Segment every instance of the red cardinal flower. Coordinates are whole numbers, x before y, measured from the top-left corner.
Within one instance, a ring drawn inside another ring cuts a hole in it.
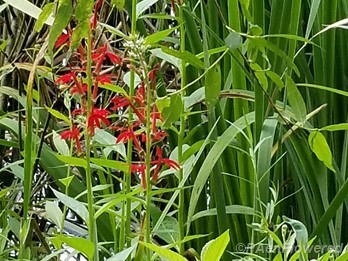
[[[87,128],[88,128],[91,135],[94,135],[96,127],[101,128],[101,122],[108,126],[110,125],[110,121],[106,118],[110,113],[108,110],[104,109],[102,109],[94,108],[88,119]]]
[[[141,176],[141,183],[144,190],[146,189],[146,178],[145,174],[146,166],[144,163],[139,163],[135,164],[132,164],[131,167],[131,172],[136,174],[140,174]]]
[[[82,151],[80,141],[79,142],[80,136],[80,130],[74,126],[73,127],[71,130],[68,130],[64,131],[60,134],[62,139],[67,140],[74,140],[76,145],[77,150],[80,154]]]
[[[120,65],[122,64],[122,59],[113,53],[108,51],[107,49],[107,45],[106,44],[94,50],[92,57],[93,63],[94,61],[96,65],[95,72],[99,72],[102,65],[102,64],[106,58],[109,58],[112,63]]]
[[[67,43],[68,47],[70,44],[70,40],[71,34],[69,31],[68,33],[64,34],[66,33],[61,34],[58,38],[55,44],[55,48],[59,48],[60,47],[64,44]]]
[[[133,129],[134,127],[135,126],[131,127],[130,127],[123,131],[119,134],[116,140],[116,143],[122,142],[124,143],[128,141],[128,140],[132,140],[134,144],[134,145],[138,152],[142,152],[143,150],[141,146],[141,144],[138,139],[138,136],[142,136],[143,133],[140,133],[136,134]]]
[[[168,158],[163,158],[162,154],[162,150],[161,147],[157,146],[156,147],[156,153],[155,155],[157,159],[151,162],[152,164],[156,165],[156,168],[152,177],[152,179],[155,183],[157,181],[158,175],[161,168],[163,164],[167,165],[168,168],[173,168],[177,170],[181,169],[180,168],[180,165],[176,162],[175,161]]]

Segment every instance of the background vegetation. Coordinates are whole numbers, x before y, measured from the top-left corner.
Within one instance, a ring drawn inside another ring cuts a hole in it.
[[[73,0],[5,0],[0,6],[1,33],[0,56],[1,79],[0,96],[0,257],[6,260],[84,260],[188,260],[282,260],[309,260],[312,256],[322,260],[347,260],[344,248],[348,241],[347,206],[348,183],[347,176],[348,146],[347,99],[347,44],[348,4],[345,0],[322,1],[318,0],[228,0],[171,0],[115,0],[109,1]],[[306,250],[309,245],[338,246],[342,248],[319,253]],[[258,251],[257,246],[278,246],[281,251]]]

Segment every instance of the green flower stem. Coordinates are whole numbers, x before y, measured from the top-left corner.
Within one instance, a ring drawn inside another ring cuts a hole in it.
[[[94,203],[92,187],[92,173],[90,165],[91,163],[90,157],[91,149],[91,136],[87,126],[85,131],[86,153],[86,160],[87,164],[86,173],[87,198],[89,215],[88,222],[89,234],[89,238],[94,245],[95,249],[94,258],[95,261],[99,260],[98,253],[98,242],[96,226],[96,221],[94,217],[94,210],[93,205]],[[87,97],[87,119],[89,118],[91,113],[93,104],[92,103],[92,57],[91,59],[92,53],[91,47],[92,41],[91,32],[90,28],[87,39],[87,82],[88,86]]]
[[[181,242],[184,238],[185,233],[184,224],[184,206],[185,208],[184,199],[184,191],[185,190],[181,189],[179,195],[179,208],[178,212],[179,234],[179,244],[180,254],[183,254],[185,250],[184,245],[185,244]],[[184,104],[182,104],[180,120],[180,127],[178,139],[178,157],[179,165],[182,166],[183,160],[183,145],[185,130]],[[184,18],[182,5],[180,5],[179,8],[180,32],[180,48],[181,52],[185,52],[185,27],[183,22]],[[185,93],[184,89],[186,82],[186,70],[185,61],[181,59],[181,87],[182,91],[180,92],[182,101]],[[179,183],[183,180],[183,168],[181,167],[178,174],[179,178]]]
[[[144,74],[144,78],[146,89],[146,147],[146,151],[145,160],[146,170],[145,174],[146,178],[146,203],[145,209],[146,207],[145,226],[146,233],[145,238],[147,243],[151,243],[151,226],[150,220],[151,218],[150,211],[152,195],[151,194],[152,187],[151,180],[151,144],[151,115],[152,93],[151,86],[149,81],[147,65],[144,61],[140,61],[143,69]],[[151,252],[148,247],[146,250],[146,260],[151,261]]]
[[[131,229],[130,231],[131,221],[131,198],[127,197],[126,204],[126,237],[127,247],[130,247],[131,243],[130,237]],[[136,32],[136,8],[137,0],[132,0],[132,22],[131,33],[133,36]],[[135,85],[135,73],[133,69],[130,74],[130,86],[129,95],[132,96],[134,95]],[[133,144],[131,140],[129,140],[127,146],[127,162],[131,168],[132,158],[132,150]],[[129,173],[127,173],[126,178],[126,194],[129,194],[131,191],[131,169],[130,170],[129,168]],[[129,110],[129,123],[131,123],[133,119],[133,111],[131,107]]]

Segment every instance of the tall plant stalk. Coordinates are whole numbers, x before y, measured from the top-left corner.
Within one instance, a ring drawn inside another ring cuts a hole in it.
[[[94,260],[97,261],[99,260],[97,231],[96,222],[94,215],[95,213],[94,209],[93,182],[91,167],[91,136],[87,126],[85,133],[86,153],[86,164],[87,162],[86,170],[86,182],[87,190],[88,216],[88,227],[89,239],[94,245],[95,250],[94,255]],[[93,99],[92,92],[92,39],[91,35],[92,33],[89,26],[89,30],[87,40],[87,87],[88,85],[87,92],[87,118],[88,120],[93,109],[93,105],[92,100]]]
[[[179,247],[179,251],[182,255],[185,250],[183,241],[185,234],[185,230],[184,226],[185,220],[184,221],[185,201],[184,203],[185,197],[184,190],[180,187],[179,200],[178,220],[179,228],[179,241],[180,239]],[[183,147],[185,131],[185,127],[184,102],[181,107],[180,118],[180,128],[178,136],[178,155],[179,165],[182,166],[183,164]],[[185,37],[186,37],[185,33],[185,29],[183,9],[183,2],[179,6],[180,35],[180,50],[183,54],[186,50]],[[182,58],[181,63],[181,67],[180,71],[181,77],[181,91],[180,93],[182,102],[184,100],[185,92],[184,88],[186,84],[186,65],[184,60]],[[183,168],[181,167],[178,173],[179,181],[179,185],[183,179]]]

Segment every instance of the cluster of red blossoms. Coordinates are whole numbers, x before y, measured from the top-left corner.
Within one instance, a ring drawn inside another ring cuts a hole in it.
[[[81,44],[71,58],[77,58],[74,66],[70,63],[68,72],[58,77],[55,82],[62,90],[68,90],[71,96],[73,96],[78,104],[71,114],[72,118],[72,126],[70,130],[66,130],[61,133],[61,138],[67,140],[74,141],[78,155],[83,154],[81,140],[84,132],[88,132],[89,135],[94,136],[96,128],[101,128],[105,127],[115,132],[117,138],[116,143],[132,141],[134,150],[132,153],[133,158],[137,158],[137,162],[133,162],[131,166],[131,172],[140,175],[143,187],[146,188],[145,177],[146,166],[145,163],[145,153],[144,146],[146,142],[146,137],[144,127],[146,124],[146,107],[151,105],[151,142],[152,146],[151,165],[152,181],[156,182],[160,171],[165,164],[169,168],[179,169],[180,167],[177,162],[163,156],[162,148],[165,142],[166,133],[158,127],[158,123],[162,121],[162,117],[155,104],[146,104],[146,91],[152,91],[142,82],[137,89],[135,95],[129,96],[117,93],[110,99],[106,108],[100,108],[97,102],[100,92],[99,87],[106,84],[112,84],[118,78],[116,74],[103,74],[103,69],[107,66],[113,65],[114,69],[119,68],[123,65],[124,60],[115,54],[107,44],[97,47],[92,45],[93,49],[92,54],[92,83],[91,90],[92,106],[91,111],[87,114],[87,94],[88,88],[86,76],[87,65],[85,49]],[[59,48],[65,45],[69,46],[71,35],[71,30],[69,32],[60,36],[57,41],[55,47]],[[97,1],[91,21],[90,26],[94,29],[97,23],[97,13],[101,5],[101,1]],[[148,76],[151,86],[156,85],[156,75],[158,68],[156,65],[150,72]],[[129,121],[127,114],[131,109],[135,116],[133,121]],[[117,114],[119,120],[112,122],[109,117],[114,114]],[[82,123],[81,119],[87,119]]]

